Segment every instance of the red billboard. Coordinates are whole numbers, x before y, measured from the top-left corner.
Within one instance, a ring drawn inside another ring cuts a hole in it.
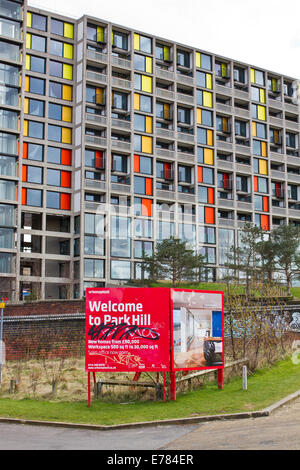
[[[85,367],[87,372],[167,372],[170,368],[169,352],[170,348],[170,292],[168,288],[88,288],[86,292],[86,360]]]

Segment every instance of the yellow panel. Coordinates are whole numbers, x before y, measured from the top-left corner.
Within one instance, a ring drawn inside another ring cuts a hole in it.
[[[63,85],[62,98],[63,100],[72,101],[72,86],[67,85]]]
[[[164,59],[165,61],[169,61],[170,59],[170,47],[166,46],[164,46]]]
[[[30,91],[30,80],[29,76],[25,76],[25,91],[28,92]]]
[[[66,58],[72,60],[73,58],[73,46],[72,44],[64,43],[64,58]]]
[[[152,66],[152,58],[150,57],[146,57],[146,66],[145,68],[147,73],[153,73]]]
[[[147,153],[152,153],[153,150],[152,145],[152,137],[142,136],[142,152]]]
[[[206,86],[208,89],[212,89],[212,75],[210,74],[206,74]]]
[[[134,109],[136,110],[140,110],[140,95],[136,93],[134,93]]]
[[[72,80],[73,78],[73,66],[68,64],[63,64],[63,78],[65,79]]]
[[[24,113],[27,114],[29,113],[29,99],[27,98],[25,98],[24,103]]]
[[[211,146],[213,145],[213,134],[212,130],[207,130],[207,144]]]
[[[252,67],[250,71],[251,75],[251,83],[255,83],[255,71]]]
[[[71,144],[72,142],[72,130],[69,128],[62,128],[62,143]]]
[[[146,127],[146,133],[151,133],[153,132],[152,117],[150,116],[146,116],[146,124],[145,129]]]
[[[69,23],[64,23],[64,37],[72,39],[74,38],[74,25]]]
[[[72,108],[68,106],[63,106],[62,109],[62,121],[67,122],[72,122]]]
[[[261,174],[266,175],[268,174],[267,165],[267,160],[261,160],[260,158],[259,163],[259,173]]]
[[[100,26],[98,26],[97,29],[97,42],[104,42],[104,28]]]
[[[166,103],[164,103],[164,119],[170,119],[171,115],[170,105]]]
[[[30,27],[31,29],[32,25],[32,13],[28,12],[27,13],[27,27]]]
[[[23,132],[24,136],[28,136],[28,121],[26,120],[24,120],[24,128]]]
[[[202,110],[198,108],[197,109],[197,124],[202,124]]]
[[[27,54],[26,55],[26,69],[29,70],[31,69],[31,56]]]
[[[149,76],[142,75],[142,90],[149,93],[152,93],[152,77],[147,77]]]
[[[265,90],[261,88],[260,91],[260,101],[261,103],[265,103]]]
[[[29,33],[27,33],[26,36],[26,47],[27,49],[31,49],[32,41],[32,35]]]
[[[256,126],[256,122],[252,122],[252,133],[253,137],[256,137],[257,135]]]
[[[267,157],[267,143],[265,142],[261,142],[261,152],[262,156]]]
[[[266,119],[266,111],[265,107],[258,105],[257,108],[257,115],[258,119],[263,120],[265,121]]]
[[[196,67],[201,68],[201,54],[198,52],[196,52]]]
[[[212,107],[213,105],[212,93],[204,91],[203,92],[203,106],[208,107]]]
[[[213,151],[214,150],[205,148],[204,151],[204,164],[213,165],[214,163],[214,158]]]
[[[136,50],[140,50],[140,35],[135,33],[134,36],[134,49]]]

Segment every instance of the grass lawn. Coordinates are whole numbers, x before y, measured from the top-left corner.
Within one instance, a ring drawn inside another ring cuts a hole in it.
[[[138,402],[123,404],[115,404],[98,401],[92,401],[91,408],[87,407],[87,401],[79,402],[40,401],[29,399],[20,400],[12,399],[0,399],[0,417],[6,417],[39,420],[108,425],[133,422],[172,419],[186,417],[260,410],[269,405],[300,389],[300,365],[294,365],[290,359],[276,363],[274,367],[261,370],[252,375],[248,379],[248,391],[242,391],[242,378],[236,378],[225,384],[223,390],[218,390],[216,384],[210,382],[197,391],[178,394],[176,402]]]
[[[294,287],[292,288],[291,289],[291,293],[294,297],[299,298],[300,298],[300,287]]]

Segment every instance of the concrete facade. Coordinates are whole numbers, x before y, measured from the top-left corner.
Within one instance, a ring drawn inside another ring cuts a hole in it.
[[[190,243],[207,258],[206,281],[222,278],[222,266],[229,246],[238,243],[238,232],[246,221],[260,225],[267,232],[280,224],[300,222],[299,129],[298,80],[214,54],[95,18],[72,19],[28,6],[26,2],[3,1],[0,8],[1,124],[0,184],[0,294],[17,303],[29,295],[34,299],[65,299],[82,298],[86,287],[121,285],[131,279],[144,278],[139,262],[143,251],[150,254],[158,240],[174,235]],[[7,90],[8,74],[13,85]]]

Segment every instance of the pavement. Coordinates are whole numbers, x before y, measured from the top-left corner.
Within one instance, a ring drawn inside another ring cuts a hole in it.
[[[30,424],[22,424],[13,420],[0,422],[0,450],[104,450],[108,451],[117,450],[131,451],[148,450],[175,450],[182,451],[205,450],[300,450],[300,393],[298,392],[275,404],[259,414],[249,415],[244,414],[219,417],[198,423],[181,420],[179,425],[175,423],[163,424],[149,424],[144,427],[142,422],[137,426],[126,427],[101,429],[76,426],[70,427],[59,426],[54,423],[46,426],[42,423]]]
[[[182,436],[162,447],[164,450],[300,450],[300,399],[283,406],[269,416],[265,417],[253,418],[238,420],[208,422],[200,424],[197,428]]]

